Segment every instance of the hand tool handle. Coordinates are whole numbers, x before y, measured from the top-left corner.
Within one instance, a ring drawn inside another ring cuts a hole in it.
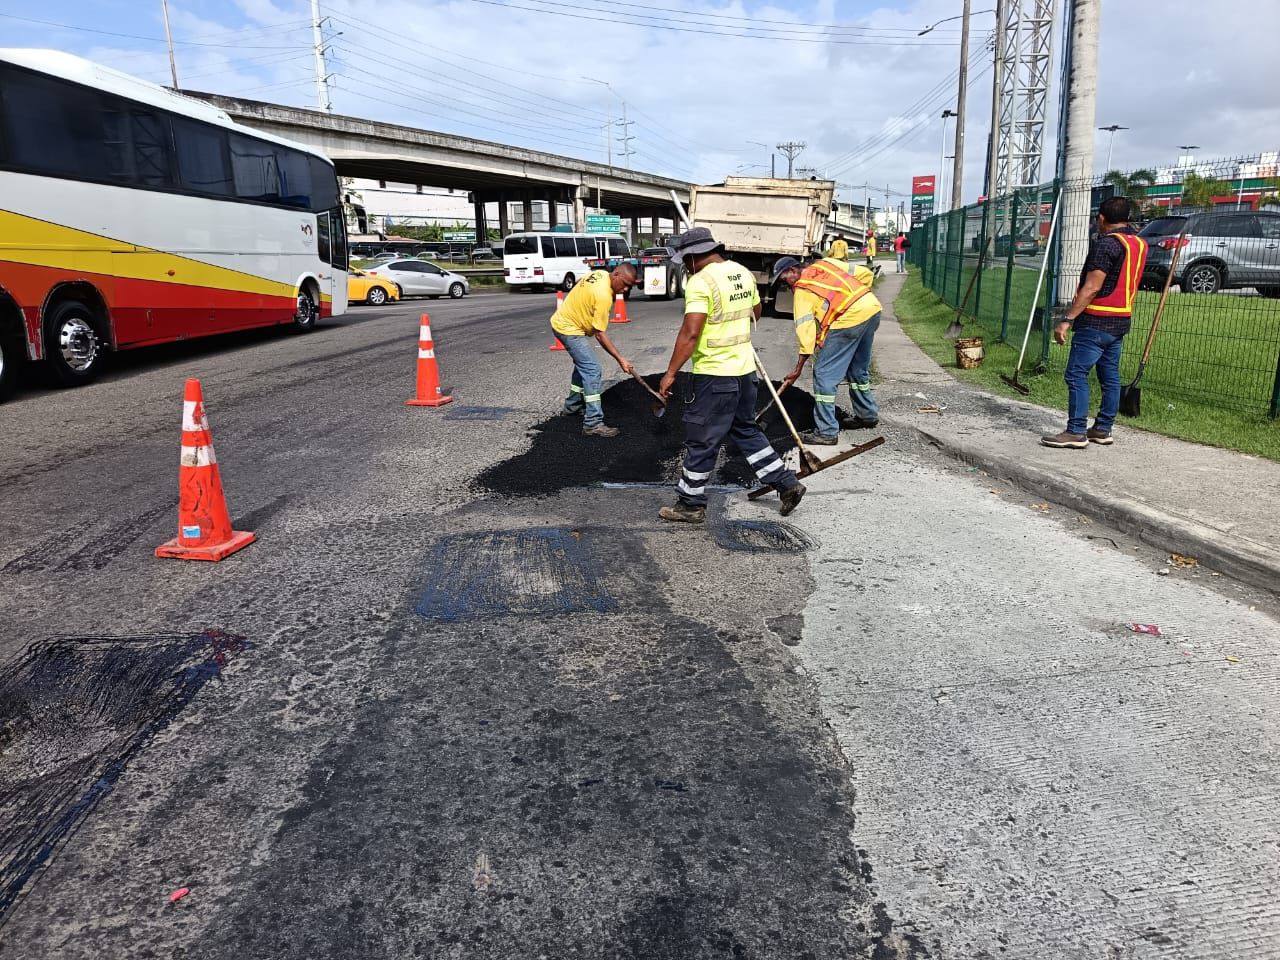
[[[660,403],[665,407],[668,401],[659,393],[655,390],[633,369],[631,374],[634,379]]]
[[[1140,361],[1139,367],[1133,382],[1135,385],[1141,377],[1152,351],[1156,335],[1165,307],[1182,248],[1185,232],[1185,228],[1179,233],[1178,239],[1162,291]]]

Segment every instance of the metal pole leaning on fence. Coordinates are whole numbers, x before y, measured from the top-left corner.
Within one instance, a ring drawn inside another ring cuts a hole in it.
[[[1020,373],[1028,345],[1034,318],[1048,266],[1050,251],[1047,244],[1043,254],[1034,296],[1032,300],[1023,341],[1012,379],[1002,378],[1020,392],[1026,394],[1030,391],[1020,382]],[[1058,222],[1062,204],[1060,195],[1054,206],[1049,229],[1049,245],[1052,242]],[[1042,324],[1047,328],[1048,324]]]

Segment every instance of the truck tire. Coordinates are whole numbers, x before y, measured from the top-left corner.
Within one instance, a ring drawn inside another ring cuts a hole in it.
[[[49,368],[57,385],[70,387],[88,383],[97,377],[105,363],[106,345],[98,326],[98,318],[90,307],[79,300],[69,299],[61,302],[51,311],[45,326],[45,354]]]

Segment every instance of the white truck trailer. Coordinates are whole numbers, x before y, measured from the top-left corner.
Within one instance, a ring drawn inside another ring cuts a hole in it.
[[[783,256],[794,256],[802,259],[822,252],[821,246],[835,194],[835,182],[826,180],[758,178],[730,176],[722,184],[690,187],[689,219],[694,225],[708,227],[717,240],[725,245],[729,257],[749,268],[757,279],[763,299],[770,300],[773,292],[768,289],[769,272],[777,259]],[[789,296],[778,306],[789,310]]]

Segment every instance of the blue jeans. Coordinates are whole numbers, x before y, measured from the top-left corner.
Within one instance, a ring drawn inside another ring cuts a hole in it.
[[[583,428],[589,428],[603,423],[604,418],[601,402],[603,376],[601,366],[595,355],[593,347],[596,338],[587,336],[572,336],[555,332],[555,336],[564,346],[574,363],[569,394],[564,403],[565,412],[571,414],[584,413]]]
[[[871,390],[870,365],[874,337],[882,315],[877,313],[867,321],[857,326],[829,331],[823,345],[814,356],[813,389],[816,433],[825,437],[838,437],[839,425],[836,415],[836,393],[841,381],[848,379],[852,412],[860,420],[873,423],[878,421],[878,405]]]
[[[906,253],[901,251],[896,254],[897,265],[896,263],[896,270],[899,274],[905,271],[906,259]]]
[[[1120,361],[1123,338],[1091,327],[1084,327],[1073,331],[1069,356],[1064,376],[1068,389],[1068,432],[1078,434],[1086,433],[1090,402],[1089,371],[1096,367],[1098,380],[1101,387],[1101,401],[1094,425],[1096,430],[1106,433],[1111,431],[1118,410],[1121,384],[1120,377]]]

